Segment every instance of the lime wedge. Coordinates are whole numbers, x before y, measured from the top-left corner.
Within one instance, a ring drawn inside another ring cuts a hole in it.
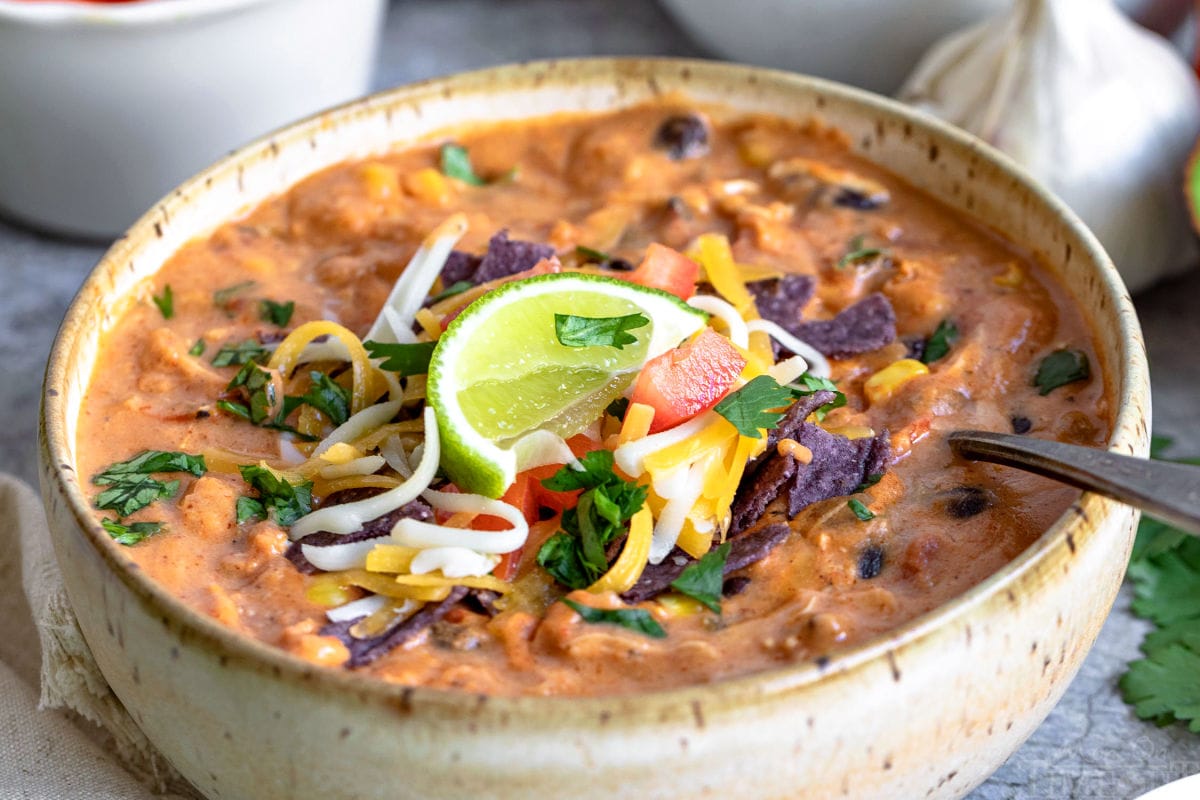
[[[441,465],[449,477],[463,490],[498,498],[514,480],[518,462],[512,446],[525,435],[540,428],[567,438],[584,430],[632,382],[645,362],[673,348],[706,325],[707,315],[668,293],[605,277],[576,273],[556,273],[510,282],[479,298],[451,322],[437,344],[429,366],[427,400],[437,414],[441,445]],[[639,312],[651,322],[628,332],[637,340],[619,349],[606,344],[571,347],[559,343],[555,326],[555,314],[595,318],[624,316]]]

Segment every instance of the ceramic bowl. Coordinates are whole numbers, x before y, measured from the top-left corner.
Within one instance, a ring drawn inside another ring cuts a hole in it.
[[[384,0],[153,0],[124,4],[0,0],[0,209],[25,223],[56,232],[110,239],[126,228],[155,199],[214,159],[263,132],[367,92],[385,4]]]
[[[1123,453],[1146,454],[1149,406],[1147,367],[1137,320],[1117,274],[1092,236],[1066,209],[996,152],[963,133],[874,95],[798,75],[710,62],[598,59],[503,67],[400,88],[304,121],[238,151],[178,188],[140,219],[97,266],[71,307],[55,345],[46,377],[41,448],[43,487],[54,544],[80,624],[105,676],[144,731],[180,771],[211,798],[613,798],[959,797],[981,781],[1021,744],[1058,700],[1096,637],[1121,581],[1133,534],[1136,512],[1099,496],[1084,495],[1043,536],[999,572],[957,599],[891,633],[827,658],[710,685],[612,698],[499,698],[392,685],[312,665],[233,632],[185,606],[141,573],[96,523],[75,468],[75,426],[101,334],[112,326],[136,287],[184,243],[324,166],[389,150],[450,126],[568,111],[612,109],[678,90],[697,100],[806,120],[815,115],[846,132],[855,150],[1042,256],[1087,311],[1098,337],[1097,348],[1116,417],[1109,447]]]

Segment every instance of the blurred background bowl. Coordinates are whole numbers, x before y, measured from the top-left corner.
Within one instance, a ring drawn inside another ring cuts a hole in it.
[[[148,0],[125,4],[0,0],[0,210],[26,223],[55,232],[95,237],[114,237],[173,186],[225,152],[262,133],[310,113],[367,92],[386,0]]]

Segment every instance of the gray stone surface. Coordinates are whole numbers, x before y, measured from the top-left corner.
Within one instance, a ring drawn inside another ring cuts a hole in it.
[[[1019,798],[1130,798],[1170,780],[1200,771],[1200,739],[1178,727],[1160,729],[1135,719],[1116,691],[1116,682],[1128,661],[1134,658],[1145,626],[1130,615],[1126,591],[1101,633],[1099,641],[1061,703],[1024,746],[994,776],[971,795],[972,800],[1015,800]],[[653,3],[576,0],[407,0],[393,4],[387,25],[376,84],[383,87],[450,72],[516,60],[596,54],[704,55]],[[36,427],[40,380],[56,328],[79,283],[104,251],[103,245],[56,240],[0,222],[0,405],[5,421],[0,427],[0,471],[16,473],[32,483],[36,481]],[[1180,454],[1200,454],[1200,273],[1194,272],[1137,298],[1153,369],[1155,431],[1175,437]]]

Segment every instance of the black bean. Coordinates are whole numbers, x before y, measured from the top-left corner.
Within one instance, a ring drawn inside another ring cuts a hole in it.
[[[724,596],[729,597],[737,595],[744,591],[752,580],[745,576],[732,576],[723,581],[722,592]]]
[[[200,419],[205,419],[210,417],[212,413],[209,409],[200,409],[196,411],[195,418],[199,420]]]
[[[1020,435],[1028,433],[1033,428],[1033,422],[1027,417],[1020,415],[1016,415],[1010,418],[1013,432]]]
[[[878,209],[887,202],[887,195],[874,194],[870,195],[848,187],[841,187],[833,199],[834,205],[860,210],[871,210]]]
[[[978,486],[961,486],[951,490],[946,495],[945,506],[947,513],[956,518],[963,519],[971,517],[981,513],[993,505],[994,499],[990,492]]]
[[[666,150],[669,157],[674,160],[681,160],[704,155],[708,150],[708,130],[703,120],[696,114],[685,114],[668,117],[660,126],[655,134],[654,143],[655,148]]]
[[[679,196],[670,196],[666,202],[666,210],[675,216],[687,219],[691,217],[689,210],[685,202]]]
[[[603,263],[602,267],[612,270],[626,272],[635,270],[635,265],[625,259],[619,258],[613,258]]]
[[[921,361],[925,352],[927,342],[924,337],[905,337],[902,341],[906,347],[906,358]]]
[[[873,544],[868,546],[859,554],[858,567],[859,578],[870,579],[877,577],[882,571],[884,564],[884,551],[882,547]]]

